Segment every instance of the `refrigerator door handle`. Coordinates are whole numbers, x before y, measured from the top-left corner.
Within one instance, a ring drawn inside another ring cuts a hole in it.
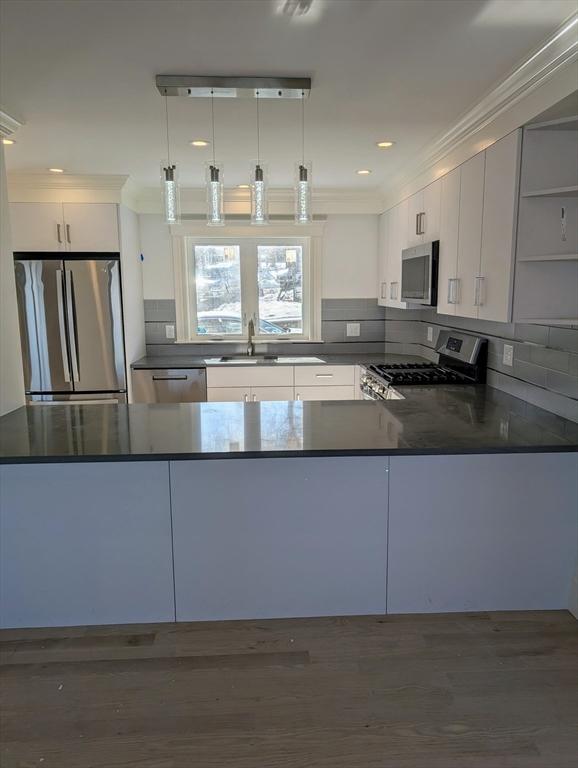
[[[66,286],[67,317],[68,321],[69,338],[71,351],[72,365],[72,377],[74,382],[80,382],[79,372],[78,351],[76,328],[76,314],[74,296],[74,290],[72,274],[69,270],[65,270]]]
[[[66,327],[64,313],[63,278],[63,270],[59,269],[56,272],[56,284],[58,311],[58,322],[59,326],[61,350],[64,374],[64,381],[68,383],[71,381],[70,372],[70,364],[67,345]]]

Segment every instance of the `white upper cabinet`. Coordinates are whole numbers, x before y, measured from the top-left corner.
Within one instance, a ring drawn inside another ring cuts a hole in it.
[[[406,199],[390,210],[388,241],[387,268],[387,297],[385,301],[386,306],[398,308],[406,308],[406,303],[401,301],[401,251],[408,247],[408,233],[407,229],[408,221],[408,200]]]
[[[64,226],[61,203],[10,203],[10,216],[12,248],[14,252],[57,252],[66,250]]]
[[[407,243],[405,247],[412,247],[423,243],[423,236],[421,233],[421,221],[425,215],[424,206],[424,189],[412,195],[407,201],[408,222],[407,229]]]
[[[420,229],[423,237],[423,242],[431,242],[439,239],[440,235],[441,195],[441,178],[428,185],[423,191],[423,215],[421,219],[421,225]]]
[[[120,252],[117,204],[110,203],[12,203],[10,207],[13,251],[60,252]]]
[[[64,225],[67,250],[87,252],[119,252],[119,238],[117,208],[116,204],[104,203],[63,203],[63,210]]]
[[[441,178],[434,182],[410,197],[407,202],[408,206],[408,221],[407,244],[403,247],[411,247],[439,239],[440,226]]]
[[[479,305],[481,300],[481,283],[480,268],[483,212],[485,163],[485,153],[481,152],[473,157],[461,166],[461,176],[458,239],[458,263],[459,297],[456,307],[456,314],[463,317],[477,318]]]
[[[387,281],[388,245],[390,210],[379,215],[378,238],[378,305],[385,307],[386,303],[388,286]]]
[[[459,299],[458,254],[458,237],[461,169],[459,166],[441,179],[441,191],[440,227],[439,236],[440,243],[439,258],[438,295],[437,311],[442,314],[451,315],[456,315],[456,306]]]
[[[506,322],[511,321],[513,277],[518,199],[518,185],[521,142],[521,131],[515,131],[494,144],[485,151],[486,156],[480,276],[478,294],[478,317],[482,319]]]

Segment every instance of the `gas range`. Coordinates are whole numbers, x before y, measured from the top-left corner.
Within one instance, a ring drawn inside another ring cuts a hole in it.
[[[360,388],[365,399],[393,399],[392,386],[470,385],[480,383],[485,380],[487,353],[487,339],[451,331],[441,331],[436,349],[439,354],[439,363],[394,363],[387,365],[371,365],[366,368],[360,380]]]

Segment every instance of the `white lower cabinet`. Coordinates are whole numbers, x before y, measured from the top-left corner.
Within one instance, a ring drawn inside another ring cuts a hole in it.
[[[356,376],[356,365],[305,365],[285,367],[267,366],[255,368],[229,366],[207,370],[207,402],[244,402],[308,400],[348,400],[357,399],[358,388]]]
[[[159,622],[174,621],[174,602],[168,461],[119,462],[4,465],[0,469],[0,623],[2,627],[36,627]]]
[[[294,399],[294,391],[293,387],[251,387],[250,400],[254,402],[265,401],[290,401]]]
[[[576,564],[576,543],[578,539],[578,455],[570,453],[512,454],[392,457],[390,463],[388,569],[388,613],[565,609]]]
[[[251,391],[251,387],[207,387],[207,402],[237,402],[241,401],[248,402],[250,399]]]
[[[295,386],[295,399],[302,401],[344,400],[351,400],[355,399],[355,390],[353,386]]]
[[[176,613],[178,621],[318,616],[385,613],[386,590],[388,457],[321,457],[171,462],[171,490],[174,542]]]

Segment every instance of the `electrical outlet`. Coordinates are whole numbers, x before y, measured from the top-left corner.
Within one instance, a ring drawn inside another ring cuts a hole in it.
[[[514,350],[513,345],[504,344],[503,351],[503,365],[512,367],[513,365]]]
[[[173,325],[165,325],[165,335],[167,339],[175,339],[175,326]]]
[[[427,340],[429,341],[433,341],[433,327],[429,326],[428,325],[427,332]]]
[[[347,323],[346,329],[346,333],[347,337],[360,337],[360,323]]]

